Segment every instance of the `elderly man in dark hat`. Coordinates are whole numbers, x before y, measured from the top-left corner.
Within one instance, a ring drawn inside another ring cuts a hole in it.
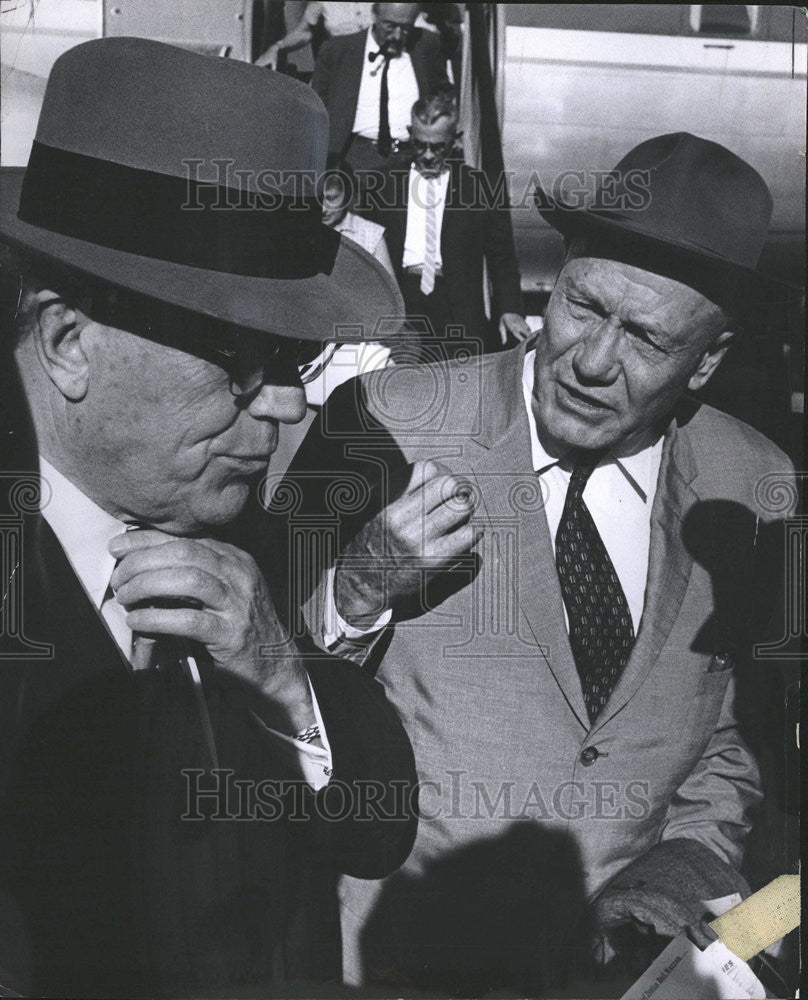
[[[408,739],[379,685],[350,663],[309,659],[279,624],[262,566],[229,528],[265,475],[282,424],[298,422],[306,411],[302,382],[315,374],[321,340],[341,339],[343,326],[373,334],[376,317],[401,312],[397,289],[378,262],[322,225],[314,192],[327,155],[327,115],[313,91],[284,77],[141,39],[96,40],[65,53],[52,69],[28,170],[3,170],[4,289],[2,431],[3,538],[0,703],[0,987],[37,995],[122,996],[201,995],[339,978],[335,872],[381,877],[403,861],[414,837],[414,773]]]
[[[749,426],[692,398],[715,373],[743,320],[747,299],[762,290],[756,269],[772,210],[768,187],[752,167],[718,144],[682,132],[650,139],[629,153],[588,202],[568,204],[539,193],[539,209],[568,239],[568,252],[535,342],[489,358],[374,373],[338,391],[291,467],[288,480],[304,494],[287,521],[292,539],[316,523],[324,479],[340,474],[369,481],[366,505],[341,515],[334,565],[309,567],[302,612],[323,649],[342,649],[375,670],[411,732],[421,784],[421,823],[415,847],[402,871],[379,883],[347,879],[343,891],[343,936],[350,979],[472,991],[502,987],[535,996],[588,967],[580,949],[594,936],[602,960],[649,955],[661,939],[701,920],[707,901],[746,890],[740,867],[753,810],[761,796],[758,767],[739,727],[734,702],[736,672],[747,667],[769,599],[763,549],[778,514],[767,489],[791,468],[785,454]],[[325,531],[338,513],[329,509],[321,523]]]

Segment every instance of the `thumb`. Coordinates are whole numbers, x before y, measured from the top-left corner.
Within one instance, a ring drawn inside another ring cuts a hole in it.
[[[410,480],[405,491],[406,495],[412,493],[426,485],[431,480],[440,476],[451,474],[451,470],[440,461],[433,459],[427,459],[414,462]]]

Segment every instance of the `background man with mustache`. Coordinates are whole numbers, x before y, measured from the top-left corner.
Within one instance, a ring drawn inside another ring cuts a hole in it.
[[[362,172],[380,168],[407,137],[410,109],[415,100],[447,82],[446,67],[438,36],[433,32],[414,28],[420,6],[415,3],[374,3],[373,8],[373,25],[365,31],[330,39],[320,49],[311,83],[328,109],[330,124],[329,151],[347,160],[363,182]]]

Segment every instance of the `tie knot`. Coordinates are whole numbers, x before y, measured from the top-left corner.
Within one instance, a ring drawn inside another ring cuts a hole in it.
[[[568,490],[568,501],[576,501],[580,499],[587,483],[598,463],[599,456],[587,456],[578,459],[573,467]]]

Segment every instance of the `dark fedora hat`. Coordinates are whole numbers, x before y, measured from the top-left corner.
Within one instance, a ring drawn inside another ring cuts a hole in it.
[[[239,61],[206,56],[150,40],[118,37],[95,40],[72,48],[55,62],[49,80],[27,169],[5,168],[0,175],[0,240],[126,289],[247,329],[313,340],[358,340],[372,338],[379,318],[402,315],[403,307],[395,281],[375,258],[322,223],[316,184],[325,167],[329,119],[319,96],[300,82]]]
[[[585,175],[571,175],[581,184],[566,198],[557,189],[552,198],[539,188],[534,195],[540,214],[555,228],[568,237],[591,230],[617,235],[622,234],[652,249],[673,251],[703,265],[748,278],[762,278],[756,269],[767,237],[772,210],[772,198],[765,181],[752,166],[723,146],[685,132],[657,136],[634,147],[607,176],[600,176],[592,191],[586,191]]]

